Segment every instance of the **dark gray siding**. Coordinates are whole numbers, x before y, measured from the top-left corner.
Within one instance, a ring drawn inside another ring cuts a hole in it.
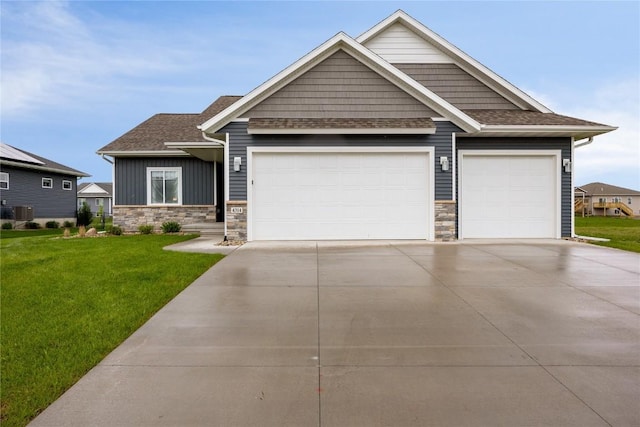
[[[393,64],[398,68],[444,99],[460,109],[501,109],[518,110],[518,107],[484,84],[454,64]]]
[[[1,171],[9,173],[9,190],[1,190],[0,198],[7,201],[5,207],[24,206],[33,206],[34,218],[74,218],[76,214],[76,207],[77,177],[34,170],[17,168],[3,165]],[[53,188],[42,188],[42,178],[53,178]],[[72,181],[72,190],[62,190],[62,180]]]
[[[174,158],[115,158],[115,205],[147,205],[147,183],[146,168],[151,167],[182,167],[182,204],[187,205],[214,205],[214,163],[200,160],[196,158],[186,157],[178,157]]]
[[[253,118],[418,118],[440,116],[423,104],[343,51],[339,51],[299,77],[242,116]]]
[[[492,150],[561,150],[561,157],[571,159],[571,138],[565,138],[487,138],[459,137],[456,144],[457,149]],[[571,173],[565,173],[564,170],[561,174],[561,233],[563,237],[571,237],[571,226],[573,202],[571,198]],[[459,166],[455,168],[459,171]]]
[[[376,146],[430,146],[435,147],[435,200],[452,200],[452,171],[442,172],[439,163],[440,156],[446,156],[451,160],[452,146],[452,132],[460,131],[460,129],[448,122],[437,122],[437,132],[433,135],[294,135],[250,135],[246,133],[247,122],[236,122],[228,125],[220,131],[230,133],[229,156],[229,164],[233,165],[233,157],[238,156],[242,158],[242,168],[240,172],[230,171],[229,184],[230,200],[247,200],[247,175],[246,171],[247,159],[247,146],[333,146],[338,147],[351,146],[355,147]]]

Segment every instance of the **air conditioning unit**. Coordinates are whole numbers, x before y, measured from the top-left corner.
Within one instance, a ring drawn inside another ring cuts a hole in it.
[[[30,206],[15,206],[14,209],[14,217],[16,221],[32,221],[34,217],[33,214],[34,216],[33,208]]]

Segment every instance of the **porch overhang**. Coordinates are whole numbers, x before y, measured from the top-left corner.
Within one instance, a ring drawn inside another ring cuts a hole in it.
[[[179,150],[204,161],[213,162],[223,162],[224,158],[224,150],[225,142],[221,140],[211,140],[213,141],[197,142],[165,142],[164,145],[168,148]]]

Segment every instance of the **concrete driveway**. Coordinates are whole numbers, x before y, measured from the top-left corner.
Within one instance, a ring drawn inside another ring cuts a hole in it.
[[[436,244],[391,242],[369,243],[306,242],[291,244],[249,243],[231,254],[191,285],[31,423],[35,426],[435,426],[578,426],[640,426],[640,255],[566,241],[440,243]]]

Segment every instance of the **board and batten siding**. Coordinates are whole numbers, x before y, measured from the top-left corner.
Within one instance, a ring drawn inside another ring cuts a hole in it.
[[[440,155],[452,159],[452,133],[461,131],[458,127],[448,122],[436,122],[437,130],[435,134],[429,135],[286,135],[247,135],[247,122],[232,122],[220,131],[229,133],[229,164],[233,165],[233,157],[242,157],[242,166],[241,171],[235,172],[231,169],[229,173],[229,200],[236,201],[247,201],[247,147],[253,146],[268,147],[276,146],[289,147],[318,147],[383,147],[394,146],[401,147],[424,146],[435,147],[434,171],[435,179],[435,200],[452,200],[452,168],[447,172],[442,171],[439,162]]]
[[[439,64],[417,63],[408,64],[396,63],[393,65],[459,109],[497,109],[518,110],[518,107],[455,64]]]
[[[385,30],[363,45],[390,63],[453,63],[452,59],[430,43],[403,25],[396,23]]]
[[[206,162],[196,158],[185,157],[175,158],[129,158],[117,157],[115,161],[115,205],[147,205],[147,167],[182,167],[182,205],[214,205],[214,162]]]
[[[245,113],[242,117],[253,118],[419,118],[439,116],[438,114],[345,52],[340,50],[291,82]]]
[[[31,206],[33,210],[34,219],[43,218],[76,218],[76,207],[77,177],[69,175],[13,167],[3,165],[1,171],[9,174],[9,188],[1,190],[1,198],[7,202],[4,207]],[[51,178],[53,182],[53,188],[42,188],[42,178]],[[63,180],[71,182],[71,190],[63,190],[62,185]]]
[[[525,137],[520,138],[514,137],[493,138],[489,137],[461,137],[457,139],[456,146],[458,150],[561,150],[561,159],[571,159],[571,138],[561,138],[563,137],[549,138]],[[571,197],[572,191],[571,181],[572,173],[568,173],[561,171],[561,237],[570,237],[572,233],[571,227],[573,211],[573,201]],[[460,170],[458,165],[455,170]],[[458,155],[455,159],[459,159]]]

